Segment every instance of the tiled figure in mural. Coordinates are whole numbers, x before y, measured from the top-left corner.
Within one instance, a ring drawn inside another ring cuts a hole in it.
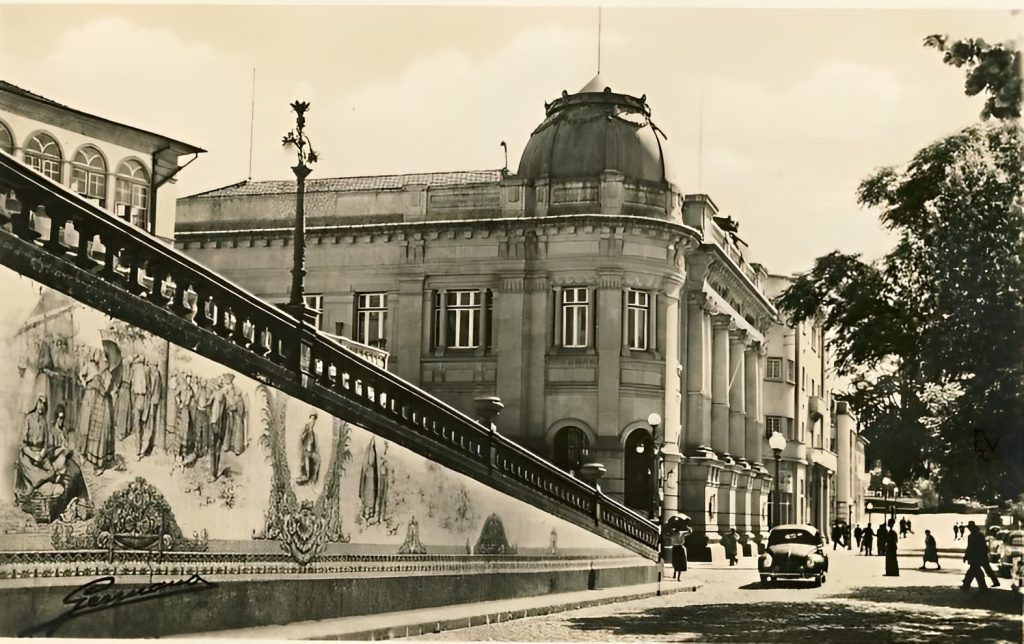
[[[148,400],[149,433],[152,437],[150,441],[150,449],[151,451],[158,429],[161,433],[161,437],[165,437],[165,425],[164,416],[160,414],[164,393],[162,385],[163,381],[159,365],[157,361],[153,361],[149,366],[149,384],[150,390]]]
[[[426,554],[426,549],[422,544],[420,540],[418,523],[414,515],[408,526],[405,539],[399,549],[398,554]]]
[[[192,399],[195,394],[192,384],[192,374],[186,374],[175,378],[174,397],[176,408],[174,426],[178,442],[177,449],[177,454],[182,460],[186,460],[193,451],[195,444],[195,437],[193,431],[192,408]]]
[[[248,443],[247,410],[246,402],[241,392],[233,383],[234,374],[229,372],[223,375],[222,386],[225,399],[225,434],[223,446],[224,450],[232,452],[239,455],[243,453]]]
[[[95,351],[86,363],[79,375],[85,389],[80,411],[78,434],[80,442],[80,450],[84,458],[94,465],[98,474],[113,466],[115,454],[114,417],[111,391],[118,383],[120,364],[120,354],[116,344],[103,340],[104,349]],[[116,365],[115,371],[111,372],[111,364]]]
[[[150,392],[149,373],[148,365],[143,357],[135,355],[130,363],[127,374],[127,379],[130,383],[131,391],[131,431],[138,435],[138,448],[135,455],[140,459],[151,449],[152,435],[147,431],[150,406],[149,396]]]
[[[359,494],[362,503],[361,515],[367,524],[372,524],[385,522],[387,518],[387,502],[389,478],[390,474],[387,461],[387,442],[382,450],[378,451],[375,437],[371,439],[367,447],[360,476]]]
[[[314,412],[309,417],[302,431],[300,438],[300,476],[295,483],[299,485],[315,484],[318,480],[321,461],[315,433],[315,426],[318,415]]]
[[[114,416],[115,434],[118,438],[123,439],[127,438],[132,432],[132,400],[131,381],[127,378],[122,378],[118,387],[112,392],[114,399]]]
[[[54,424],[50,425],[47,420],[48,403],[46,396],[40,395],[32,411],[25,415],[24,434],[16,465],[15,495],[17,503],[21,508],[35,517],[38,522],[50,522],[63,514],[74,499],[89,501],[87,488],[80,469],[68,444],[65,425],[65,412],[62,406],[57,409]]]
[[[211,385],[208,379],[199,378],[194,380],[193,394],[190,400],[191,432],[192,441],[190,446],[191,454],[197,460],[207,455],[211,432],[211,407],[213,403]]]

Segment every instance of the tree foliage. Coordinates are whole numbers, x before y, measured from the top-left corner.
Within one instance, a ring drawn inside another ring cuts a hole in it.
[[[949,43],[947,35],[932,35],[925,39],[924,44],[944,52],[943,62],[958,68],[966,68],[965,93],[969,96],[974,96],[984,91],[989,94],[981,114],[982,119],[993,117],[998,119],[1019,118],[1022,98],[1020,51],[1013,48],[1011,44],[990,45],[981,38],[960,40]]]
[[[869,460],[881,457],[899,485],[919,477],[931,477],[944,497],[967,496],[987,501],[1016,497],[1024,487],[1024,368],[1024,299],[1024,219],[1021,200],[1021,134],[1016,120],[970,126],[921,150],[905,168],[884,168],[863,181],[857,193],[860,204],[879,210],[881,224],[898,235],[895,248],[879,262],[865,263],[860,257],[836,252],[819,258],[811,271],[797,279],[777,300],[779,307],[797,321],[822,314],[839,373],[851,376],[852,386],[846,396],[871,442]],[[980,65],[1004,69],[991,61],[992,51],[1007,52],[975,40],[951,44],[946,62],[969,66],[968,94],[981,81],[971,81]],[[997,100],[986,105],[986,113],[999,119],[1020,113],[1007,109],[1005,85],[988,85]],[[1019,70],[1015,81],[1019,97]]]

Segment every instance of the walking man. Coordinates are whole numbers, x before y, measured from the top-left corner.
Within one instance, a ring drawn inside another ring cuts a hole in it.
[[[884,556],[886,551],[888,532],[884,520],[883,522],[876,531],[877,543],[877,555]]]
[[[853,531],[853,535],[858,549],[859,554],[862,550],[862,544],[861,546],[863,530],[858,523]]]
[[[988,562],[988,553],[984,538],[972,520],[967,527],[969,533],[967,537],[967,546],[962,560],[970,565],[961,585],[961,590],[968,590],[973,580],[977,580],[979,588],[983,590],[988,590],[985,581],[984,567]]]

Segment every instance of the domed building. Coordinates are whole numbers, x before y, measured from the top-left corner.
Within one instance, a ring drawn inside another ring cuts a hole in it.
[[[707,559],[723,533],[736,527],[748,542],[767,533],[768,474],[762,467],[764,336],[776,313],[763,291],[766,271],[744,260],[732,220],[720,216],[708,195],[683,193],[664,153],[665,134],[655,124],[647,98],[616,92],[598,76],[575,94],[564,93],[545,106],[545,117],[530,136],[515,173],[503,170],[310,179],[306,181],[306,293],[320,329],[387,352],[390,370],[471,414],[477,397],[498,396],[505,405],[496,428],[579,477],[596,477],[602,491],[646,515],[686,513],[694,522],[690,556]],[[294,181],[245,181],[178,200],[175,246],[273,303],[288,301],[295,199]]]

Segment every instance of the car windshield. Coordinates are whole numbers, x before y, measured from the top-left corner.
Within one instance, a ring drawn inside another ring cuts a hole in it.
[[[780,530],[773,530],[770,532],[768,546],[788,543],[808,545],[818,545],[818,537],[805,530],[797,529],[784,529]]]

